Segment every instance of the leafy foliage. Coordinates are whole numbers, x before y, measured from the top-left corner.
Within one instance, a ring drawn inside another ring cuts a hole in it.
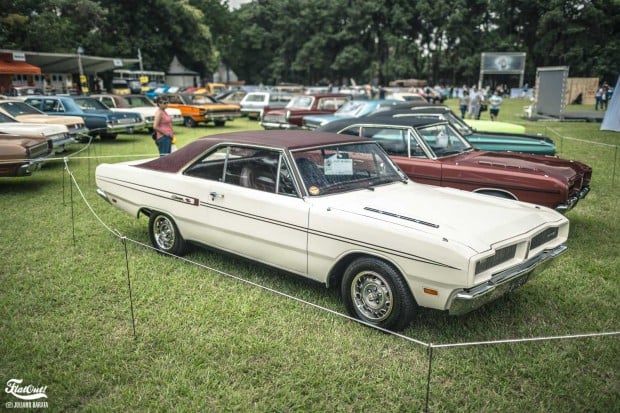
[[[250,84],[288,82],[311,84],[325,83],[342,84],[355,80],[359,83],[374,82],[384,84],[393,79],[410,77],[426,79],[432,83],[475,83],[478,79],[481,52],[526,52],[526,81],[533,85],[537,67],[565,65],[570,67],[571,76],[596,77],[614,82],[620,63],[620,2],[613,0],[551,0],[547,1],[509,0],[384,0],[255,0],[231,11],[226,0],[145,0],[137,2],[114,0],[6,0],[0,10],[0,43],[5,48],[49,52],[73,52],[81,45],[87,54],[115,56],[136,56],[141,49],[145,68],[164,71],[175,55],[186,66],[205,75],[214,71],[221,60]]]

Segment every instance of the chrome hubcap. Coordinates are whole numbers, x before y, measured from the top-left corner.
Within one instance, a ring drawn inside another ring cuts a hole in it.
[[[154,224],[154,234],[157,245],[163,250],[167,250],[171,249],[174,245],[176,239],[174,230],[171,221],[167,218],[163,216],[156,217]]]
[[[386,279],[378,273],[369,271],[365,271],[356,275],[351,285],[351,295],[355,306],[357,310],[363,317],[372,322],[380,322],[388,318],[392,311],[392,293]]]

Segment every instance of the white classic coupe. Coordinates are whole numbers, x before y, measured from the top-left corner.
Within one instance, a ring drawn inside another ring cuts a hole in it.
[[[467,313],[523,284],[564,251],[570,224],[562,214],[541,206],[453,189],[418,184],[408,179],[377,143],[363,138],[305,131],[248,131],[215,135],[199,139],[171,154],[157,159],[98,165],[96,171],[97,193],[113,206],[137,217],[141,214],[147,215],[150,238],[155,249],[177,255],[183,254],[188,243],[208,245],[339,288],[348,313],[366,323],[398,331],[407,326],[418,306],[448,311],[456,315]]]

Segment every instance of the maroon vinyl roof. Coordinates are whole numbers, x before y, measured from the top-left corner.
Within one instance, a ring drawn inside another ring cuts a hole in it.
[[[201,138],[168,155],[135,166],[139,167],[173,173],[177,172],[191,161],[215,145],[222,143],[230,143],[256,145],[279,149],[295,150],[340,143],[367,142],[370,140],[358,137],[322,132],[314,132],[302,130],[259,130],[253,131],[232,132],[214,135]]]

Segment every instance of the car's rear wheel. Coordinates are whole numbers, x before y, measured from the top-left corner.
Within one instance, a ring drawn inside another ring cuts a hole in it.
[[[215,120],[214,123],[214,125],[219,127],[224,126],[225,126],[226,122],[225,120]]]
[[[353,261],[345,271],[341,286],[341,293],[346,307],[350,315],[370,324],[386,329],[395,330],[401,330],[409,324],[417,306],[407,284],[401,275],[390,264],[375,258],[365,257]]]
[[[149,234],[152,245],[159,251],[181,256],[187,251],[187,245],[185,241],[182,237],[173,219],[164,213],[154,212],[150,215],[149,222]]]
[[[196,127],[197,125],[197,123],[193,118],[189,117],[185,117],[184,120],[184,126],[190,128]]]

